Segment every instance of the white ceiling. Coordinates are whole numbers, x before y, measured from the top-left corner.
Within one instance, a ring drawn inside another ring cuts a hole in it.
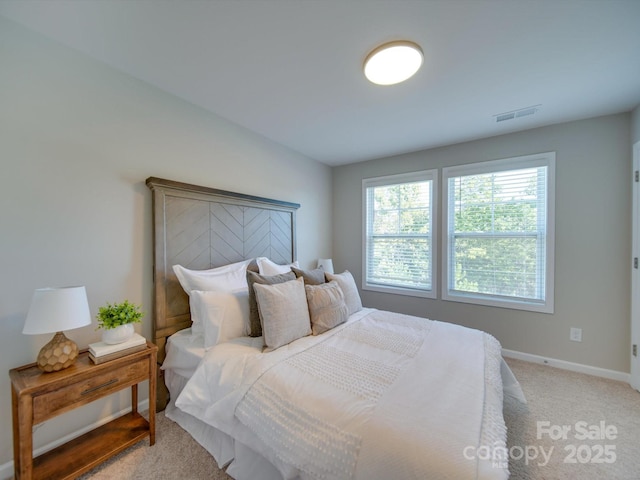
[[[627,111],[640,104],[640,0],[172,0],[0,0],[0,14],[47,36],[310,157],[332,166],[444,145],[571,120]],[[362,73],[362,62],[369,51],[386,40],[409,39],[423,46],[426,63],[414,78],[403,84],[383,88],[367,82]],[[534,105],[542,105],[535,115],[497,124],[494,115]]]

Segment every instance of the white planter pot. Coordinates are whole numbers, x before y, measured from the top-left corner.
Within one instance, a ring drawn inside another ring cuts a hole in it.
[[[131,338],[135,331],[133,325],[134,324],[127,324],[121,325],[112,329],[104,329],[102,333],[102,342],[109,344],[118,344],[126,341]]]

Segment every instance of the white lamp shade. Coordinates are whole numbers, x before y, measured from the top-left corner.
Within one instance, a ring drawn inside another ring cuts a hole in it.
[[[78,287],[46,288],[35,290],[22,333],[27,334],[43,334],[57,332],[91,325],[91,318],[85,286]]]
[[[323,268],[325,272],[333,274],[334,273],[334,269],[332,259],[318,259],[317,267],[323,267]]]

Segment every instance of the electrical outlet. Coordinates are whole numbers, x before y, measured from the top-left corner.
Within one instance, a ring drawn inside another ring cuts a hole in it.
[[[571,341],[580,342],[582,341],[582,329],[573,327],[570,330],[570,339]]]

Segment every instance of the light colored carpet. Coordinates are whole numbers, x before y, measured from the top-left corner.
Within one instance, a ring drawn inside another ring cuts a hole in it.
[[[79,478],[78,480],[140,480],[144,479],[165,480],[231,480],[231,477],[218,468],[212,456],[178,425],[165,417],[164,412],[160,412],[156,417],[156,444],[150,448],[148,438],[122,452]],[[147,412],[142,415],[146,416]]]
[[[517,360],[506,359],[521,384],[528,402],[526,406],[506,398],[504,412],[508,430],[508,446],[511,450],[510,463],[511,478],[519,480],[543,479],[548,480],[601,480],[640,480],[640,393],[632,389],[628,384]],[[528,447],[532,457],[537,450],[539,457],[533,460],[513,459]],[[596,437],[600,433],[609,438],[583,439],[585,430]],[[546,466],[540,450],[551,451],[550,460]],[[566,435],[560,430],[565,426]]]
[[[504,413],[508,429],[509,465],[512,480],[640,480],[640,395],[627,384],[507,358],[508,363],[521,384],[528,401],[527,406],[506,398]],[[217,468],[211,456],[177,425],[160,414],[157,417],[157,441],[154,447],[148,448],[148,441],[140,442],[84,476],[80,480],[178,479],[199,480],[226,480],[231,478]],[[579,422],[584,422],[585,430],[600,428],[602,422],[609,427],[609,437],[613,437],[612,428],[617,429],[615,439],[577,439],[581,432]],[[545,422],[553,434],[565,425],[570,428],[565,439],[552,439],[548,433],[538,432],[538,422]],[[542,454],[542,448],[549,459],[548,464]]]

